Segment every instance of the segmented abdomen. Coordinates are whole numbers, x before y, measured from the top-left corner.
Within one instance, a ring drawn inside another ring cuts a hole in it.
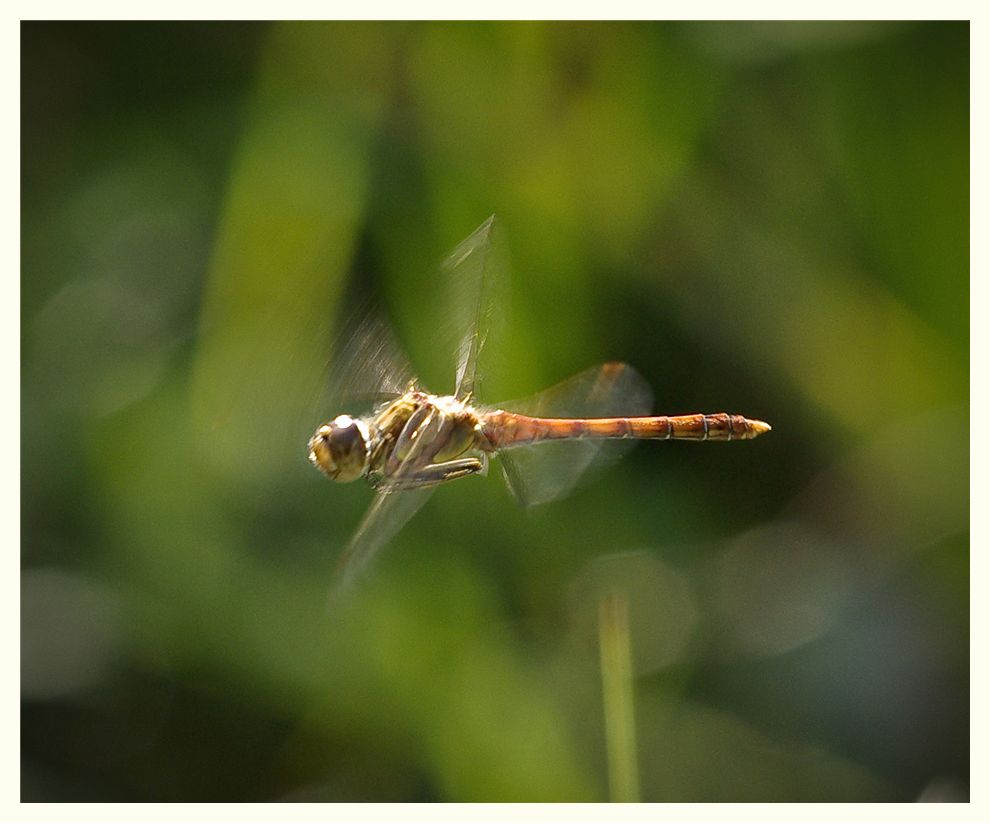
[[[671,416],[560,419],[531,417],[504,411],[487,413],[482,420],[483,431],[494,448],[504,448],[549,440],[591,438],[604,438],[671,439],[727,441],[741,439],[751,439],[769,430],[769,424],[742,416],[724,413]]]

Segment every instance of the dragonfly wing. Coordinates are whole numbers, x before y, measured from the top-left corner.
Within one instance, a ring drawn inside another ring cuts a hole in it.
[[[326,373],[324,395],[321,399],[321,414],[326,414],[328,410],[358,414],[406,391],[415,378],[407,358],[396,341],[390,325],[376,304],[356,313],[354,318],[346,324],[333,349]]]
[[[524,505],[529,506],[545,503],[570,493],[591,470],[598,471],[615,461],[634,443],[630,440],[581,440],[547,441],[498,451],[506,481],[514,496]],[[527,399],[500,404],[503,410],[541,417],[560,418],[589,418],[649,415],[652,405],[652,393],[648,384],[632,367],[622,363],[608,363],[583,372]]]
[[[406,457],[386,477],[374,481],[378,489],[377,495],[339,561],[333,591],[338,592],[347,588],[362,574],[379,550],[386,545],[425,503],[437,485],[418,485],[416,474],[429,466],[436,442],[433,435],[439,436],[445,421],[442,416],[434,414],[422,418],[417,436],[411,438]]]
[[[456,349],[456,375],[455,396],[464,399],[476,393],[479,377],[479,364],[493,330],[497,325],[500,297],[507,281],[507,254],[501,239],[501,227],[492,215],[451,253],[443,265],[443,273],[448,289],[450,321],[453,325]]]
[[[474,393],[478,382],[478,365],[491,329],[500,287],[505,281],[505,248],[497,241],[496,223],[493,215],[455,248],[441,267],[449,293],[448,321],[452,326],[456,343],[456,397],[465,398]],[[353,402],[354,407],[395,396],[407,390],[413,380],[412,370],[394,339],[390,326],[377,311],[371,311],[345,332],[328,379],[328,392],[339,403]],[[339,561],[334,586],[335,593],[350,586],[365,569],[377,553],[425,503],[435,487],[401,486],[428,462],[420,446],[430,441],[425,437],[418,437],[404,461],[379,490],[376,497]]]
[[[359,578],[379,551],[389,542],[426,502],[435,487],[425,487],[398,491],[382,489],[377,494],[354,535],[338,561],[332,594],[336,595],[345,591]]]

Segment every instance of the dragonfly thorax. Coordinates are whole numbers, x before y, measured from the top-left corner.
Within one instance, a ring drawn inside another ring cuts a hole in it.
[[[368,465],[370,436],[367,425],[364,420],[352,418],[348,415],[340,415],[329,423],[321,425],[309,441],[309,460],[319,469],[331,479],[340,482],[350,482],[364,475]]]

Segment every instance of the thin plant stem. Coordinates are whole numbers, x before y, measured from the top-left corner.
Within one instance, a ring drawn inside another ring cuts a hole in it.
[[[602,674],[606,745],[609,779],[609,794],[612,802],[639,802],[639,784],[637,762],[628,599],[623,591],[612,590],[600,599],[598,614],[601,670]]]

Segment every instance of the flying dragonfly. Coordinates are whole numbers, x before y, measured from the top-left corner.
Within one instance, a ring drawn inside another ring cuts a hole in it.
[[[396,345],[387,324],[374,318],[356,332],[340,358],[340,395],[376,399],[377,403],[367,415],[342,414],[319,426],[307,445],[310,462],[330,479],[344,483],[365,478],[377,494],[337,565],[335,591],[351,583],[422,505],[437,486],[465,477],[486,474],[490,459],[497,455],[510,490],[525,505],[543,503],[568,493],[590,465],[601,465],[605,441],[662,440],[716,441],[749,440],[770,430],[768,423],[733,413],[651,416],[652,392],[632,366],[615,362],[594,367],[526,400],[489,406],[476,404],[474,395],[480,382],[479,365],[506,276],[504,258],[494,240],[501,229],[491,216],[452,252],[442,267],[443,279],[455,295],[450,314],[456,328],[456,379],[453,394],[435,396],[420,386]]]

